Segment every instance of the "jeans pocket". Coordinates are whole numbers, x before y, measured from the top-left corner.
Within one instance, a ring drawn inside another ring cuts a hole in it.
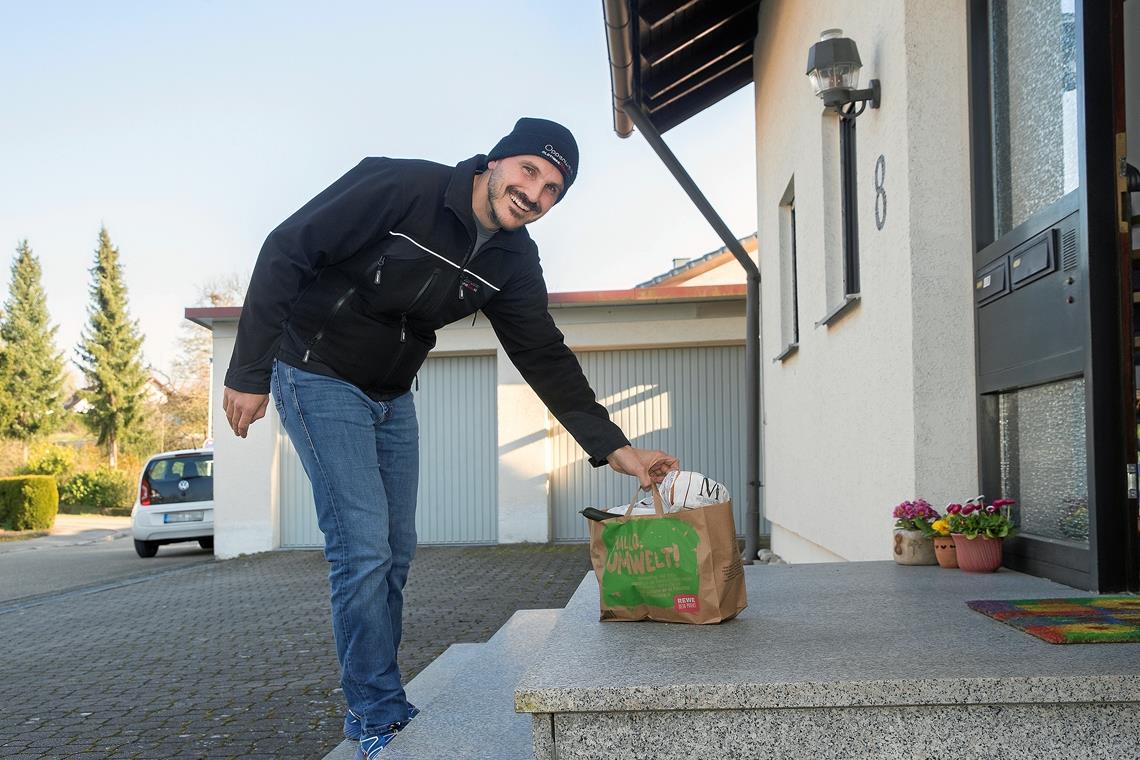
[[[286,418],[286,413],[280,373],[285,370],[275,359],[274,361],[271,377],[271,396],[278,414],[283,422]]]

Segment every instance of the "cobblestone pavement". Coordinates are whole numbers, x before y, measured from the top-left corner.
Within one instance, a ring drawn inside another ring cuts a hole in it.
[[[326,565],[319,551],[266,553],[186,568],[93,591],[73,592],[0,606],[0,642],[4,656],[0,679],[0,758],[291,758],[320,758],[339,743],[342,703],[328,612]],[[517,609],[563,607],[590,566],[586,546],[513,545],[490,547],[420,547],[406,588],[405,631],[399,662],[407,681],[453,643],[486,641]]]

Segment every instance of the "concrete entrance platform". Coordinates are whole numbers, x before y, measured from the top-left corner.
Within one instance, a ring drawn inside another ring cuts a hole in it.
[[[637,758],[700,756],[707,758],[818,754],[828,756],[1070,757],[1092,755],[1140,756],[1140,725],[1131,718],[1140,704],[1140,644],[1051,645],[966,608],[965,600],[1087,596],[1086,592],[1006,570],[990,575],[877,562],[745,568],[750,606],[737,619],[718,626],[597,622],[597,581],[588,574],[551,632],[516,691],[516,708],[550,726],[549,737],[536,737],[536,758],[625,758],[635,747]]]

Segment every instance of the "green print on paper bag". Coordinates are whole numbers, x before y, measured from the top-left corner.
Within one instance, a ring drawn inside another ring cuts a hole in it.
[[[633,606],[641,604],[672,609],[675,596],[682,594],[697,595],[700,587],[696,550],[700,540],[697,531],[685,521],[667,517],[656,519],[638,519],[616,524],[611,522],[604,526],[602,539],[607,551],[606,566],[601,585],[604,604],[611,606]]]

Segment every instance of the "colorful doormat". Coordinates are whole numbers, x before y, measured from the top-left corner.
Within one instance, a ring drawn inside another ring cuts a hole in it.
[[[1009,600],[982,600],[968,601],[967,605],[972,609],[1050,643],[1059,644],[1140,642],[1140,596],[1102,596],[1098,597]]]

